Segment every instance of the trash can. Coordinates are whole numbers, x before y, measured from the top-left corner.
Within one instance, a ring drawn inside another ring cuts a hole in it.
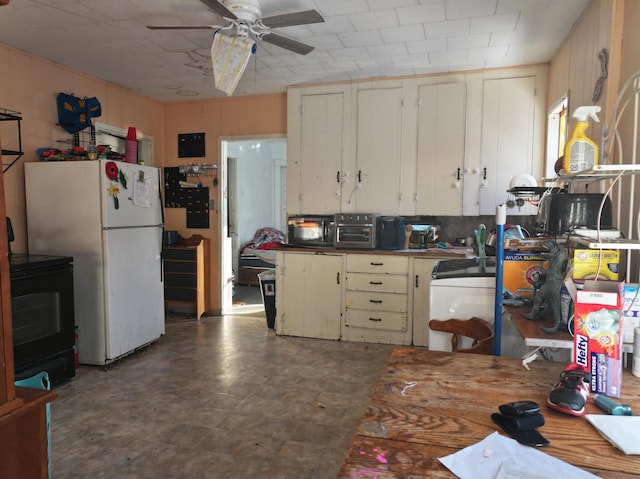
[[[275,329],[275,318],[276,314],[275,299],[275,272],[271,271],[265,271],[258,274],[263,302],[265,309],[267,324],[268,329]]]

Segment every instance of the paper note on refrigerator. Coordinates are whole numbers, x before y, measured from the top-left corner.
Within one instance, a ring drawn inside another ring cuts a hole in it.
[[[150,200],[151,176],[145,175],[144,171],[140,170],[135,177],[133,188],[133,202],[136,206],[147,207],[151,207]]]

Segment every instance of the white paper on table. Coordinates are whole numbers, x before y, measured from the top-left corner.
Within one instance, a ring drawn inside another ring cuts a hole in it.
[[[501,465],[496,479],[547,479],[547,476],[539,473],[535,471],[531,471],[524,466],[519,465],[507,462],[503,462]]]
[[[444,466],[461,479],[496,479],[503,463],[507,463],[522,467],[528,471],[533,477],[542,476],[548,479],[597,479],[597,477],[574,466],[551,456],[533,447],[525,446],[510,438],[505,437],[495,432],[481,441],[448,456],[439,459]]]
[[[626,454],[635,455],[640,455],[640,416],[620,416],[597,414],[589,414],[584,417],[600,432],[603,437],[616,447]]]

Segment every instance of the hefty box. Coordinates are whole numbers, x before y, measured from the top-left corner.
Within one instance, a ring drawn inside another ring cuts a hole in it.
[[[636,327],[640,327],[640,294],[638,291],[639,285],[627,283],[624,287],[624,308],[623,343],[634,343],[634,330]]]
[[[591,374],[591,391],[595,393],[615,397],[620,397],[622,373],[621,347],[623,327],[623,299],[624,282],[586,280],[582,290],[577,291],[574,307],[574,361],[589,370]]]
[[[620,252],[616,250],[580,249],[574,249],[572,265],[572,278],[578,280],[601,279],[611,281],[617,281],[618,277]]]
[[[545,275],[544,269],[548,267],[547,259],[541,256],[540,252],[532,251],[509,250],[504,252],[503,273],[503,285],[504,293],[511,298],[533,298],[536,286],[539,288],[543,283]]]

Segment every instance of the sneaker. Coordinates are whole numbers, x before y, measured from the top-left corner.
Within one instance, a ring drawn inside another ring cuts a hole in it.
[[[546,404],[553,409],[563,413],[575,416],[583,416],[585,413],[585,406],[590,393],[590,384],[591,376],[588,370],[574,362],[565,367],[559,378],[558,382],[554,386],[550,393]]]

